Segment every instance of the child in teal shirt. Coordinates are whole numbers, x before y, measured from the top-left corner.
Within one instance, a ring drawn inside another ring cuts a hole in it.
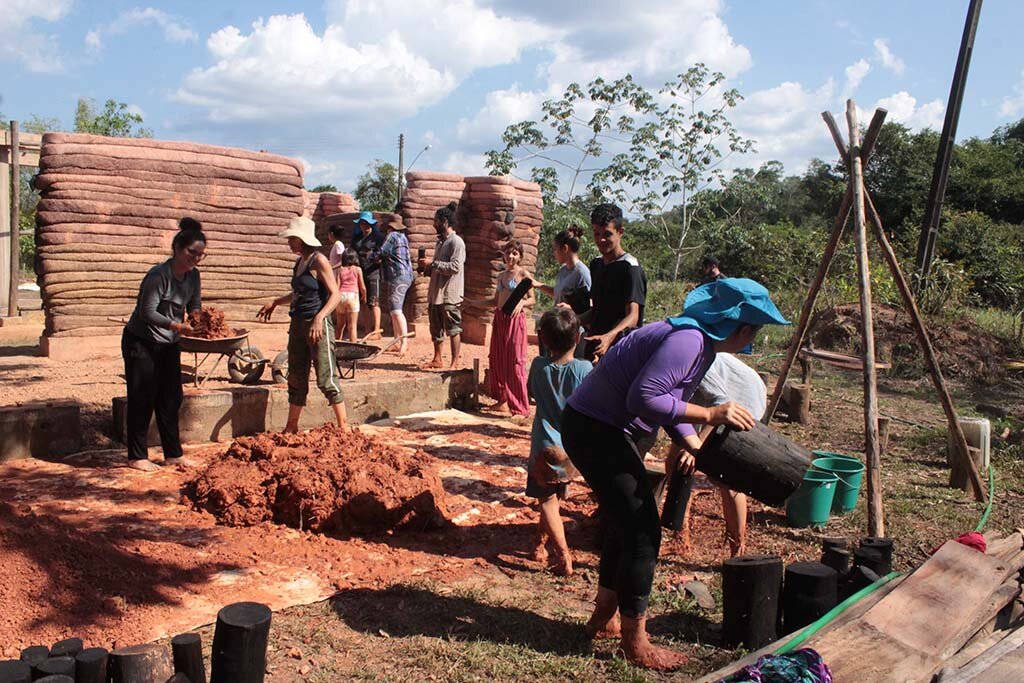
[[[564,499],[568,482],[577,474],[562,447],[560,428],[562,413],[568,398],[592,368],[591,362],[574,358],[574,352],[579,339],[579,322],[569,307],[558,307],[543,314],[538,327],[538,335],[548,355],[536,358],[530,368],[528,387],[537,405],[532,429],[526,495],[538,499],[540,513],[538,543],[533,557],[541,563],[548,560],[547,543],[554,543],[558,558],[551,568],[556,574],[568,576],[573,573],[572,558],[566,540],[559,508],[559,499]]]

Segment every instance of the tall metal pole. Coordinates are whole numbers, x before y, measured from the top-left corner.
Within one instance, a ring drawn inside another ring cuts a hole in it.
[[[399,144],[398,142],[399,150],[398,177],[398,185],[397,183],[398,193],[397,202],[400,202],[402,197],[404,184],[404,134],[399,134]]]
[[[927,201],[918,245],[915,265],[918,276],[916,286],[918,291],[928,276],[934,255],[935,245],[959,117],[982,4],[982,0],[971,0],[965,24],[955,70],[946,109],[944,122],[934,166],[932,182]]]
[[[10,233],[10,287],[8,297],[8,315],[14,317],[19,315],[18,300],[18,288],[20,277],[20,158],[18,121],[10,120],[11,180]]]

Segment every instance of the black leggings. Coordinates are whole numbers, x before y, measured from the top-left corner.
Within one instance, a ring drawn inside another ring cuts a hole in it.
[[[617,592],[620,612],[624,616],[633,618],[643,615],[646,610],[661,540],[659,517],[653,492],[637,446],[622,429],[584,415],[567,406],[563,414],[561,434],[565,451],[597,496],[600,514],[606,530],[599,566],[599,586]]]
[[[146,459],[148,455],[147,440],[150,422],[155,412],[156,421],[165,458],[181,457],[182,453],[179,434],[179,412],[183,397],[181,378],[180,353],[178,344],[162,344],[140,338],[125,329],[122,338],[122,349],[127,387],[127,409],[126,442],[129,460]]]

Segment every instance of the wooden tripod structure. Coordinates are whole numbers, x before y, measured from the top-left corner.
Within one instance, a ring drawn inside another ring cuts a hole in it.
[[[987,495],[980,476],[970,457],[966,440],[927,331],[908,282],[901,269],[894,251],[885,234],[880,217],[864,187],[863,168],[873,149],[887,114],[886,109],[876,109],[862,142],[855,102],[848,100],[846,110],[849,144],[845,142],[831,112],[821,113],[848,171],[848,185],[818,270],[810,288],[763,421],[769,423],[778,407],[786,380],[804,340],[816,300],[852,212],[854,221],[861,314],[861,335],[863,355],[864,411],[868,507],[868,535],[880,537],[885,535],[884,515],[881,492],[876,367],[867,234],[868,223],[888,265],[912,322],[930,376],[941,401],[954,443],[954,467],[967,473],[976,501],[987,501]]]

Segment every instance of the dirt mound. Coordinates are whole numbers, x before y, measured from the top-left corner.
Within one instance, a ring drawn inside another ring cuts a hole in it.
[[[926,325],[944,375],[951,378],[991,381],[1003,376],[1005,363],[1011,353],[1010,344],[987,332],[970,320],[963,318],[955,320],[927,321]],[[919,377],[925,373],[923,353],[918,343],[910,317],[902,309],[890,306],[876,305],[873,309],[877,359],[893,363],[893,374],[903,377]],[[847,304],[818,311],[811,322],[809,336],[815,348],[856,353],[861,353],[860,327],[861,317],[859,304]]]
[[[211,512],[220,523],[232,526],[249,526],[271,521],[300,529],[335,535],[383,532],[398,529],[435,529],[447,524],[442,484],[424,453],[405,451],[357,431],[346,432],[331,424],[308,432],[300,434],[267,433],[235,440],[220,461],[216,461],[186,487],[186,495],[196,507]]]
[[[224,312],[216,308],[210,307],[203,307],[202,309],[189,312],[188,321],[193,330],[190,336],[198,338],[211,339],[219,339],[234,336],[234,331],[227,325]]]

